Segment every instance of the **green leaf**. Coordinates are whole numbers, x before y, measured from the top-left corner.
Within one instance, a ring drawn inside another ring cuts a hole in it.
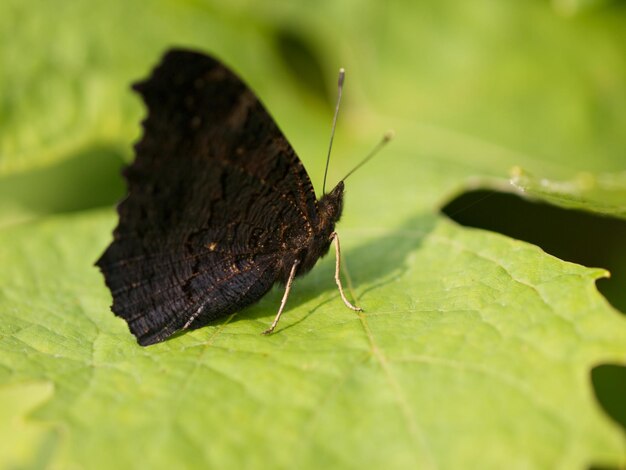
[[[590,376],[600,364],[626,363],[626,320],[597,291],[594,283],[608,272],[560,261],[532,245],[481,230],[459,227],[440,214],[438,209],[460,192],[476,188],[512,191],[557,205],[623,218],[626,181],[623,175],[626,119],[624,10],[610,3],[586,1],[517,3],[479,2],[277,2],[127,1],[58,3],[8,0],[0,7],[0,99],[0,466],[11,468],[268,468],[585,468],[591,465],[626,466],[625,422],[599,406]],[[333,184],[359,161],[389,126],[398,136],[382,154],[348,180],[344,217],[338,227],[344,255],[344,278],[350,294],[366,311],[360,315],[343,307],[334,284],[332,255],[295,284],[278,331],[268,338],[260,335],[272,320],[283,293],[280,287],[240,314],[149,348],[139,348],[124,322],[110,312],[111,297],[93,263],[110,241],[116,218],[112,203],[124,191],[116,169],[130,156],[144,110],[127,86],[147,74],[164,50],[175,43],[215,53],[234,67],[262,98],[304,162],[319,191],[338,66],[349,70],[329,181]]]
[[[279,466],[316,467],[320,461],[332,466],[451,467],[499,466],[514,462],[533,468],[578,467],[590,462],[617,462],[623,455],[623,437],[599,411],[588,379],[591,366],[601,361],[620,360],[626,353],[625,322],[596,291],[594,281],[604,272],[558,261],[530,245],[480,231],[463,229],[438,218],[423,216],[379,237],[354,229],[342,232],[355,297],[367,310],[360,315],[343,308],[332,281],[332,260],[328,259],[295,286],[285,318],[277,333],[267,338],[259,334],[271,320],[281,294],[278,289],[241,315],[149,348],[138,347],[123,321],[108,313],[109,295],[92,263],[108,239],[114,219],[108,212],[60,217],[34,226],[15,227],[0,234],[2,334],[0,360],[5,382],[35,381],[54,384],[54,395],[32,418],[64,430],[63,441],[48,463],[55,466],[158,466],[263,467],[269,462]],[[490,448],[478,453],[474,450],[487,441]]]
[[[26,415],[52,397],[54,388],[50,382],[24,382],[0,386],[0,401],[2,405],[0,409],[0,435],[3,439],[0,443],[0,464],[5,468],[42,468],[50,461],[51,453],[58,443],[56,439],[58,436],[46,426],[29,419]]]
[[[579,173],[574,179],[567,181],[556,181],[545,178],[537,178],[519,169],[515,169],[511,184],[528,196],[544,200],[553,204],[567,208],[580,209],[615,217],[626,218],[626,173],[618,174],[604,174],[596,175],[589,173]]]

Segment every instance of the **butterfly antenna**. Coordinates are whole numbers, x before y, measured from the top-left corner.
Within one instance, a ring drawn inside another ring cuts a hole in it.
[[[352,174],[361,167],[378,153],[395,135],[393,130],[389,130],[384,134],[382,138],[379,142],[362,161],[358,164],[350,171],[344,177],[341,181],[344,181]]]
[[[325,194],[325,186],[329,164],[332,147],[338,115],[342,93],[343,85],[345,77],[345,69],[341,67],[339,71],[338,84],[338,93],[334,115],[329,146],[326,164],[324,175],[323,184],[323,189],[322,194]]]

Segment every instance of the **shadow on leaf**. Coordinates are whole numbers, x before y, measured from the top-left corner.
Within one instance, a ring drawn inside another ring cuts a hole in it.
[[[0,179],[0,225],[7,225],[13,222],[48,214],[74,212],[93,208],[114,205],[124,194],[124,185],[120,173],[124,161],[120,152],[112,148],[98,147],[81,152],[54,165],[19,174],[10,175]]]
[[[527,200],[515,195],[483,190],[466,192],[448,203],[441,211],[449,217],[462,225],[490,230],[537,245],[548,253],[561,259],[590,267],[601,267],[610,271],[611,278],[598,280],[598,290],[608,299],[611,304],[622,312],[626,312],[626,291],[623,287],[626,283],[626,220],[601,216],[577,210],[569,210],[546,204]]]
[[[346,242],[342,242],[342,259],[348,265],[352,283],[359,296],[356,303],[364,308],[367,315],[367,298],[380,287],[393,281],[406,270],[405,262],[410,253],[417,249],[433,229],[438,218],[437,214],[420,214],[408,220],[396,229],[353,248],[347,246]],[[331,259],[314,267],[313,271],[301,278],[297,278],[293,285],[284,315],[274,334],[291,327],[307,318],[323,305],[333,301],[341,308],[345,308],[341,300],[334,279],[334,249],[332,245],[327,257]],[[264,298],[260,304],[256,304],[244,310],[232,320],[236,321],[262,318],[270,321],[277,310],[285,288],[277,284]],[[320,299],[307,314],[298,320],[288,320],[289,312],[314,299]],[[347,280],[342,272],[343,287],[347,288]],[[337,230],[341,237],[341,226]],[[330,297],[326,296],[328,292],[332,293]],[[268,304],[273,307],[268,311]]]

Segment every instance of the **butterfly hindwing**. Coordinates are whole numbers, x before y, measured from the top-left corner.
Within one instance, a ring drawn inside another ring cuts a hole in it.
[[[144,123],[144,135],[136,147],[136,159],[125,171],[129,194],[119,207],[120,221],[114,233],[114,241],[97,262],[113,295],[113,311],[128,322],[131,330],[142,346],[158,342],[183,328],[195,328],[212,320],[237,311],[262,297],[284,273],[283,255],[298,245],[295,241],[312,233],[318,222],[317,204],[310,180],[302,164],[285,138],[256,96],[238,77],[216,60],[193,51],[173,50],[168,52],[149,79],[134,86],[148,106],[148,116]]]

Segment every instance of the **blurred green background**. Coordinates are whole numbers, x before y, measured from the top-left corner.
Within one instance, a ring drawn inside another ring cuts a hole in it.
[[[341,135],[364,137],[407,119],[416,128],[467,145],[467,152],[480,143],[529,158],[533,171],[545,177],[562,169],[621,172],[624,168],[625,124],[624,6],[619,2],[569,0],[556,2],[535,1],[512,4],[492,1],[464,2],[391,2],[383,6],[373,2],[257,2],[235,1],[219,6],[210,2],[111,2],[95,5],[90,2],[70,1],[52,5],[48,2],[3,2],[2,27],[1,175],[5,176],[58,163],[97,147],[129,156],[129,142],[137,137],[141,105],[128,89],[129,82],[146,75],[165,49],[173,45],[189,45],[213,53],[240,72],[270,107],[280,124],[313,170],[320,166],[321,155],[308,153],[326,146],[323,124],[328,127],[337,69],[342,65],[349,71]],[[435,138],[431,136],[416,152],[424,153]],[[474,155],[464,158],[471,166]]]
[[[30,253],[14,233],[36,241],[51,219],[63,233],[63,215],[89,218],[105,211],[106,222],[84,224],[99,231],[98,243],[107,239],[114,224],[113,206],[125,193],[119,169],[132,158],[132,143],[138,139],[144,107],[128,86],[146,75],[170,46],[189,46],[217,56],[239,73],[261,98],[302,159],[316,188],[320,191],[339,67],[346,67],[347,77],[329,180],[331,185],[365,155],[386,129],[395,128],[397,138],[382,154],[349,179],[346,211],[342,224],[353,240],[416,228],[428,233],[433,226],[447,223],[439,211],[465,191],[486,190],[475,200],[463,200],[447,213],[467,225],[489,228],[538,244],[557,257],[613,271],[612,286],[604,292],[615,307],[626,310],[626,253],[623,246],[626,209],[626,5],[620,1],[572,0],[505,2],[495,0],[459,1],[245,1],[172,0],[92,2],[73,0],[59,2],[4,0],[0,6],[0,231],[17,244],[6,250]],[[594,382],[598,416],[611,424],[623,450],[624,415],[619,396],[626,388],[623,373],[624,354],[596,345],[593,359],[580,366],[576,384],[590,383],[591,369],[604,354],[616,364]],[[495,191],[525,196],[530,200],[586,212],[560,225],[551,213],[535,213],[525,204],[512,212],[513,202],[480,206]],[[10,445],[7,461],[46,466],[59,455],[57,437],[45,439],[34,458],[28,443]],[[444,441],[429,458],[413,460],[429,469],[452,463],[441,456],[464,452]],[[30,387],[22,396],[31,405],[47,400],[53,392],[47,385]],[[590,463],[625,464],[600,444]],[[511,448],[494,446],[484,468],[504,462]],[[7,360],[2,378],[42,378],[26,367],[18,374]],[[61,454],[71,468],[80,468],[87,460],[65,449]],[[325,456],[330,466],[352,467],[348,457],[339,453]],[[12,273],[30,273],[37,262],[26,255]],[[367,263],[368,249],[346,252],[355,265]],[[20,403],[20,394],[0,388],[8,403]],[[531,456],[541,454],[532,446],[510,439]],[[36,405],[14,406],[19,419]],[[14,334],[12,319],[1,330],[7,337]],[[107,299],[102,282],[96,279],[99,297]],[[608,226],[592,217],[612,215]],[[523,236],[523,230],[540,233],[538,239]],[[485,448],[500,438],[485,435]],[[413,298],[428,298],[428,291],[418,291]],[[530,464],[553,462],[529,457]],[[92,269],[89,258],[80,269]],[[542,232],[551,241],[543,246]],[[119,460],[130,467],[137,461]]]

